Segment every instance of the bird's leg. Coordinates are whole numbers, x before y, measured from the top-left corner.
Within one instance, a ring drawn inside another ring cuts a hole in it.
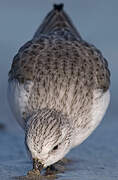
[[[66,169],[66,167],[65,166],[72,161],[66,158],[64,158],[60,160],[54,164],[47,167],[46,170],[46,175],[53,175],[59,173],[63,173]]]
[[[43,168],[43,166],[41,162],[37,159],[33,159],[33,169],[28,172],[28,175],[36,175],[34,174],[39,175],[40,175],[41,171]]]
[[[54,165],[51,165],[47,167],[46,170],[46,175],[49,175],[56,174],[57,170]]]
[[[47,167],[47,170],[53,171],[57,170],[56,169],[54,165],[51,165]]]

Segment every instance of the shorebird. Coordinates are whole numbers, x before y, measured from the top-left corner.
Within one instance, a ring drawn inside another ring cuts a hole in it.
[[[110,99],[110,94],[109,90],[110,82],[110,73],[107,61],[99,50],[95,46],[90,44],[83,39],[64,10],[62,4],[56,5],[56,3],[51,11],[50,11],[41,24],[31,40],[22,46],[14,58],[9,74],[9,84],[8,91],[11,108],[17,120],[24,130],[25,132],[25,141],[26,147],[31,154],[33,161],[33,168],[40,171],[43,167],[45,168],[60,160],[73,148],[79,145],[94,131],[101,121],[107,109]]]

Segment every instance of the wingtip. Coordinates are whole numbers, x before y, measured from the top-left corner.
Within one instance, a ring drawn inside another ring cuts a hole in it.
[[[62,3],[60,4],[55,4],[53,5],[54,9],[55,10],[59,11],[63,10],[64,4]]]

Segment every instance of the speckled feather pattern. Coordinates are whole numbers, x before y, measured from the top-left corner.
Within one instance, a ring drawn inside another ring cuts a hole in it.
[[[22,113],[22,118],[28,129],[26,135],[29,139],[31,146],[34,144],[35,153],[39,142],[45,143],[44,138],[48,139],[51,135],[51,138],[56,137],[52,140],[53,142],[52,147],[56,140],[57,142],[63,133],[59,131],[61,125],[65,122],[73,129],[75,129],[75,133],[79,134],[82,129],[86,130],[91,129],[92,114],[92,110],[94,99],[94,93],[97,89],[100,93],[100,97],[108,91],[110,83],[110,74],[107,61],[96,47],[84,41],[72,23],[69,17],[63,10],[61,11],[52,10],[46,17],[40,27],[39,27],[32,40],[28,42],[22,47],[14,58],[11,69],[9,73],[9,84],[13,81],[17,81],[18,87],[22,85],[26,92],[27,100],[26,104]],[[33,121],[27,120],[31,117],[34,113]],[[68,132],[65,138],[70,137]],[[34,128],[36,132],[35,137],[34,136]],[[95,126],[89,131],[92,132]],[[41,145],[40,150],[45,146]],[[48,124],[48,120],[53,119]],[[57,117],[53,118],[53,114]],[[52,133],[49,129],[53,129]],[[106,104],[105,109],[106,111],[107,106]],[[69,133],[71,131],[67,128]],[[28,128],[30,124],[31,128]],[[43,135],[39,134],[43,132]],[[84,137],[87,137],[89,134]],[[101,116],[102,119],[103,114]]]
[[[10,73],[10,79],[17,79],[21,83],[27,83],[27,81],[33,81],[33,85],[31,94],[29,97],[27,110],[28,108],[30,112],[35,110],[38,108],[44,108],[46,107],[50,109],[54,108],[59,111],[61,111],[65,114],[69,115],[78,116],[80,113],[80,109],[86,111],[85,107],[89,108],[91,105],[92,94],[93,90],[98,89],[102,89],[104,93],[109,87],[109,73],[108,66],[105,60],[100,52],[95,47],[90,45],[84,41],[72,38],[71,39],[64,38],[65,36],[59,35],[60,31],[57,31],[48,36],[41,36],[38,40],[33,42],[33,40],[24,45],[14,59]],[[66,36],[70,35],[68,31]],[[83,104],[87,104],[84,108]]]
[[[65,124],[70,132],[71,130],[70,126],[69,121],[67,121],[66,117],[64,117],[60,112],[56,112],[55,114],[55,110],[43,109],[44,110],[39,110],[37,113],[33,114],[33,121],[28,120],[27,128],[26,133],[29,138],[30,138],[35,134],[32,134],[32,129],[34,129],[35,129],[37,133],[36,134],[33,139],[34,142],[35,140],[35,145],[34,149],[38,147],[38,144],[41,144],[42,146],[39,148],[41,152],[43,145],[43,143],[45,147],[48,143],[48,145],[52,146],[60,139],[61,135],[61,128],[65,129]],[[44,144],[45,140],[46,139],[50,139],[50,137],[53,137],[55,140],[52,141],[52,144],[47,141],[47,144]],[[30,127],[32,126],[32,128],[30,128],[30,132],[29,130],[27,134],[28,127]],[[47,120],[44,125],[44,121],[46,118]],[[63,140],[67,139],[69,137],[65,137]],[[38,121],[40,121],[40,125],[39,127]],[[42,132],[43,136],[39,133]],[[64,121],[61,120],[63,117]],[[42,131],[40,130],[43,129]],[[55,137],[56,135],[56,139]],[[42,143],[39,143],[40,142]]]

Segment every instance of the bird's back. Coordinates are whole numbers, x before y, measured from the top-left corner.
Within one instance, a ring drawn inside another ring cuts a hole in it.
[[[39,27],[32,40],[27,43],[20,49],[18,53],[14,58],[13,63],[11,69],[9,73],[10,90],[14,95],[14,99],[15,99],[13,104],[17,104],[17,110],[15,110],[15,114],[20,117],[19,121],[22,126],[24,126],[26,119],[36,110],[45,108],[49,109],[53,109],[67,116],[72,121],[77,123],[78,127],[84,128],[90,122],[92,109],[94,98],[94,92],[98,91],[99,97],[103,95],[109,89],[110,79],[110,75],[107,62],[102,55],[100,51],[93,46],[83,40],[78,32],[67,15],[60,6],[56,6],[48,15],[45,19],[41,26]]]

